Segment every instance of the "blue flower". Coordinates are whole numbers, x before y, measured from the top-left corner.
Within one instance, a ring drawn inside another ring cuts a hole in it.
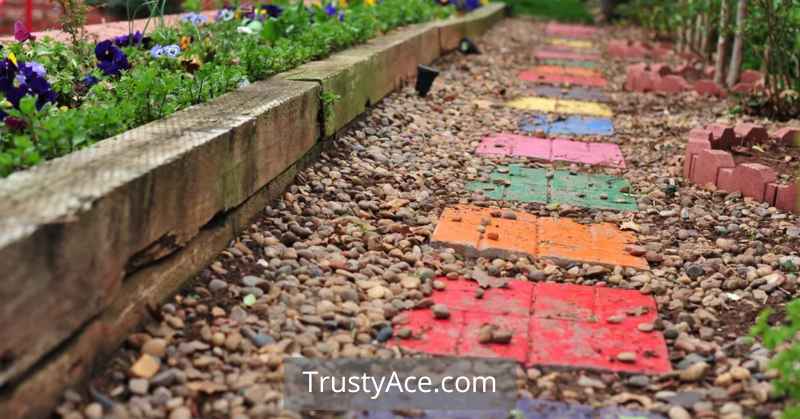
[[[188,22],[196,26],[206,23],[209,19],[204,15],[196,13],[190,13],[183,16],[181,20],[184,22]]]
[[[175,58],[179,56],[181,52],[180,46],[174,44],[166,46],[156,45],[150,50],[151,57],[156,58],[164,57],[171,58]]]
[[[265,9],[270,17],[277,18],[281,16],[284,10],[280,7],[281,6],[268,4],[269,5],[262,5],[262,8]]]
[[[342,22],[345,20],[345,13],[344,11],[340,11],[338,15],[338,19],[341,23]]]
[[[171,58],[175,58],[179,56],[181,52],[181,50],[179,46],[175,44],[171,44],[173,45],[168,45],[164,47],[163,47],[162,51],[164,56]]]
[[[228,21],[233,19],[235,15],[233,10],[232,10],[228,8],[224,8],[219,10],[215,18],[216,21]]]
[[[113,76],[119,75],[122,70],[126,70],[130,68],[130,65],[125,54],[118,47],[114,46],[111,40],[106,40],[97,44],[95,50],[95,54],[98,61],[97,67],[101,69],[106,75]]]

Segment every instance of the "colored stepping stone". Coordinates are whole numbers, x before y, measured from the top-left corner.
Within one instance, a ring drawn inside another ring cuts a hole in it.
[[[520,124],[520,129],[525,132],[533,134],[536,133],[543,133],[547,135],[559,134],[568,135],[589,135],[608,136],[613,135],[614,129],[612,120],[605,118],[601,118],[577,116],[569,116],[565,118],[559,118],[552,120],[547,115],[533,115],[522,120]]]
[[[575,86],[568,88],[564,88],[556,86],[539,85],[533,87],[532,90],[537,96],[544,97],[550,97],[564,99],[603,102],[609,102],[609,97],[601,90],[596,88]]]
[[[582,40],[569,39],[555,38],[548,38],[547,43],[552,45],[576,49],[593,49],[595,46],[593,42]]]
[[[522,97],[506,103],[507,106],[518,109],[549,113],[568,114],[593,116],[608,117],[613,116],[613,113],[607,105],[594,102],[571,100],[554,98],[538,97]]]
[[[591,78],[603,78],[602,73],[596,70],[577,67],[566,67],[542,65],[538,65],[528,70],[522,72],[521,74],[528,74],[532,77],[543,75],[567,76]]]
[[[549,65],[565,67],[572,67],[593,68],[597,68],[597,63],[590,61],[577,61],[573,60],[553,59],[542,59],[544,60],[539,60],[542,64]]]
[[[471,206],[458,206],[445,209],[440,218],[431,240],[432,244],[450,247],[468,256],[499,257],[509,257],[515,255],[521,255],[570,261],[648,269],[648,264],[643,258],[632,256],[625,250],[626,246],[634,242],[634,237],[631,233],[619,231],[615,225],[606,223],[583,225],[568,219],[541,218],[522,212],[515,212],[516,219],[510,219],[491,217],[496,210]]]
[[[538,60],[563,60],[591,62],[602,60],[600,54],[592,53],[584,53],[572,52],[551,48],[539,49],[534,54],[534,58]]]
[[[553,37],[561,37],[581,39],[590,39],[594,37],[599,33],[598,29],[593,27],[582,25],[571,24],[549,23],[545,29],[545,35]]]
[[[522,72],[518,76],[520,80],[546,84],[561,85],[571,85],[591,87],[605,87],[607,83],[606,79],[602,77],[601,73],[595,70],[576,67],[564,67],[540,65]]]
[[[561,402],[533,399],[520,399],[517,403],[515,410],[521,415],[516,417],[527,419],[663,419],[663,416],[653,413],[616,407],[595,408],[585,405],[570,404]],[[431,410],[429,411],[414,412],[413,418],[423,419],[509,419],[509,411],[491,410],[472,411],[458,410]],[[350,419],[408,419],[408,416],[399,415],[389,411],[372,411],[368,412],[358,412],[351,415]]]
[[[567,204],[580,207],[626,211],[636,211],[638,207],[635,199],[628,192],[631,186],[625,179],[603,175],[588,175],[559,170],[548,174],[548,170],[537,168],[529,168],[519,165],[512,165],[499,167],[490,175],[488,182],[470,182],[467,186],[468,190],[479,191],[492,200]]]
[[[449,280],[443,278],[446,288],[431,295],[433,303],[447,305],[451,319],[434,319],[431,309],[421,309],[400,313],[396,319],[413,332],[408,339],[393,338],[388,344],[417,352],[451,356],[511,359],[527,366],[543,365],[598,369],[632,373],[659,374],[671,372],[671,366],[665,341],[660,332],[639,330],[639,325],[650,325],[657,320],[657,308],[654,299],[635,290],[614,289],[605,287],[550,283],[537,283],[515,280],[508,281],[508,288],[487,288],[480,299],[474,295],[479,287],[477,282],[463,279]],[[512,332],[510,343],[480,342],[481,328],[485,325],[494,325]],[[623,353],[631,354],[628,358],[617,357]]]
[[[563,161],[619,168],[625,168],[624,159],[618,145],[609,143],[594,143],[574,141],[563,139],[547,139],[509,134],[496,134],[483,139],[476,149],[476,154],[484,156],[515,156],[550,161]]]

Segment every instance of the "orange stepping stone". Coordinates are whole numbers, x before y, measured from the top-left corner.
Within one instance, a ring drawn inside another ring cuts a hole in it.
[[[445,209],[433,234],[432,243],[451,247],[469,256],[502,257],[513,255],[527,255],[545,258],[648,269],[648,265],[645,259],[630,255],[624,248],[636,240],[633,234],[620,231],[612,224],[605,223],[586,225],[579,224],[569,219],[540,217],[522,212],[513,212],[516,219],[508,219],[497,216],[500,210],[462,205]]]
[[[577,67],[568,67],[548,65],[538,65],[522,73],[530,74],[533,78],[539,75],[560,76],[580,77],[593,78],[602,78],[603,74],[599,71],[587,68]]]

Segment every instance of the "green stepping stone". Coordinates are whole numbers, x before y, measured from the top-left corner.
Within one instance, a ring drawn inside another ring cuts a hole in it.
[[[597,63],[589,61],[580,61],[564,60],[550,59],[546,59],[541,61],[546,65],[568,67],[597,68]]]
[[[550,194],[551,202],[564,203],[582,207],[606,209],[625,211],[636,211],[638,207],[634,198],[628,193],[621,191],[630,189],[630,185],[625,179],[606,175],[590,175],[561,171],[556,171],[551,181],[550,188]]]
[[[581,207],[627,211],[637,211],[638,207],[634,197],[623,191],[630,189],[630,184],[622,178],[604,175],[588,175],[559,170],[552,172],[549,178],[547,169],[529,168],[519,165],[500,166],[491,174],[488,182],[472,182],[467,185],[468,190],[482,191],[487,198],[494,200],[567,204]]]
[[[545,169],[527,168],[520,165],[502,166],[490,175],[490,182],[472,182],[467,185],[467,189],[475,191],[481,190],[490,199],[499,200],[547,203],[548,183]]]

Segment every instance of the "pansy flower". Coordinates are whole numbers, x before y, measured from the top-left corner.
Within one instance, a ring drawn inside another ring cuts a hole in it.
[[[180,46],[174,44],[166,46],[156,45],[150,50],[151,56],[156,59],[161,57],[174,58],[178,57],[181,51]]]
[[[277,18],[281,16],[283,12],[283,10],[280,6],[276,5],[269,4],[265,5],[262,5],[262,8],[267,11],[268,16],[275,18]]]
[[[232,9],[228,8],[223,8],[218,11],[218,12],[215,18],[216,21],[228,21],[233,19],[235,15],[234,11]]]
[[[324,12],[329,16],[332,17],[336,15],[338,11],[337,7],[332,3],[328,3],[324,8]]]
[[[114,44],[120,47],[131,46],[141,44],[144,40],[144,35],[139,31],[134,32],[136,33],[131,33],[118,36],[113,38]]]
[[[21,21],[16,21],[14,25],[14,34],[15,40],[21,43],[29,40],[34,42],[36,38]]]
[[[53,90],[46,78],[46,70],[41,64],[34,61],[23,63],[17,66],[12,59],[7,58],[0,62],[0,90],[6,99],[13,107],[18,108],[23,97],[28,96],[32,96],[36,98],[36,105],[37,109],[41,109],[46,103],[56,101],[57,95]],[[6,114],[0,111],[0,118],[5,118]]]
[[[196,26],[198,26],[208,22],[208,18],[204,15],[196,13],[190,13],[184,16],[180,19],[184,22],[188,22]]]
[[[106,75],[113,76],[119,75],[122,70],[126,70],[130,68],[130,65],[124,52],[114,45],[111,40],[106,40],[97,44],[95,50],[95,54],[98,61],[97,67],[101,69]]]

